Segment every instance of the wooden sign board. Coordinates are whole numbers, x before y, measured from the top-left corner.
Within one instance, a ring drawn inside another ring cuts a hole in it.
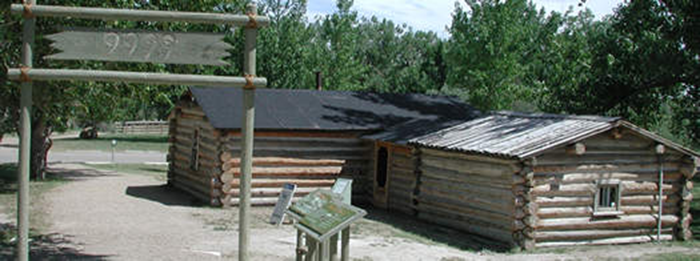
[[[135,30],[101,29],[72,28],[60,33],[49,35],[45,37],[55,42],[50,46],[62,52],[44,57],[45,59],[68,60],[85,60],[158,63],[175,64],[229,65],[221,59],[228,56],[231,46],[223,41],[224,34],[200,33],[188,33]]]
[[[284,185],[277,202],[275,206],[274,210],[270,219],[270,223],[279,226],[283,222],[285,215],[286,210],[288,209],[292,201],[295,192],[297,187],[295,184],[290,184],[288,183]]]
[[[350,205],[343,203],[338,196],[329,191],[321,190],[317,190],[292,205],[289,209],[288,213],[299,222],[297,227],[317,240],[322,242],[346,227],[356,220],[366,215],[365,211]]]

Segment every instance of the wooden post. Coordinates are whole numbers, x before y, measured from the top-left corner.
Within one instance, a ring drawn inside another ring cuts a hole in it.
[[[655,151],[658,156],[659,169],[658,196],[658,211],[657,234],[657,242],[661,242],[661,234],[662,224],[661,219],[663,212],[663,190],[664,168],[663,155],[665,151],[665,147],[660,144],[656,146]]]
[[[315,261],[319,259],[317,259],[318,253],[318,242],[310,236],[308,234],[306,237],[306,242],[308,249],[308,251],[305,256],[305,261]]]
[[[320,250],[319,255],[319,261],[328,261],[329,259],[329,242],[327,239],[326,241],[320,242],[319,243]]]
[[[348,226],[348,227],[342,230],[341,239],[341,250],[342,252],[341,257],[341,261],[349,261],[349,251],[350,231],[350,226]]]
[[[245,114],[242,132],[243,145],[240,170],[241,172],[240,180],[239,227],[239,261],[248,261],[249,257],[248,253],[249,239],[250,215],[249,211],[251,203],[250,196],[252,172],[254,125],[255,108],[254,105],[255,89],[252,82],[245,86],[243,92],[243,107]],[[244,30],[245,35],[244,66],[244,72],[247,78],[252,79],[256,73],[256,46],[257,30],[255,22],[251,22]],[[257,7],[254,3],[247,6],[247,13],[253,20],[257,14]]]
[[[18,227],[17,256],[17,260],[24,261],[29,260],[29,247],[28,242],[29,232],[29,195],[31,132],[31,114],[33,95],[33,85],[30,79],[24,78],[21,84],[21,96],[20,105],[21,109],[20,116],[20,136],[21,134],[19,156],[18,179],[19,186],[18,191],[18,212],[17,221]],[[22,61],[22,66],[30,69],[33,65],[33,50],[36,19],[27,12],[24,17],[23,26]],[[35,5],[36,0],[25,0],[24,4],[28,6]]]
[[[303,247],[305,246],[304,239],[304,233],[299,229],[297,229],[297,236],[296,255],[296,261],[303,261],[303,258],[306,253],[307,249]]]

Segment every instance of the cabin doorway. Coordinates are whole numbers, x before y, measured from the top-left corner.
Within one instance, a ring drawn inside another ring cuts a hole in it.
[[[389,176],[391,164],[389,164],[391,156],[390,146],[384,144],[378,143],[375,145],[374,162],[373,203],[376,207],[385,208],[387,207],[387,202],[389,183]]]

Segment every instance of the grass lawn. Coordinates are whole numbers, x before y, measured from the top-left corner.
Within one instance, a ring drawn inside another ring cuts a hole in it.
[[[135,164],[86,164],[86,166],[100,170],[113,171],[126,174],[130,174],[150,176],[160,181],[167,181],[167,173],[168,165]]]
[[[30,182],[30,236],[37,236],[36,232],[48,227],[50,221],[43,219],[47,214],[47,210],[40,207],[44,193],[66,182],[65,180],[47,173],[47,179],[43,181],[34,181]],[[14,164],[0,164],[0,211],[13,221],[16,217],[17,203],[17,166]],[[3,226],[0,227],[0,247],[5,247],[9,246],[9,240],[16,236],[16,232],[13,226],[7,226],[4,222],[0,222]]]
[[[131,135],[117,134],[101,133],[99,138],[91,140],[84,140],[77,137],[71,138],[63,138],[55,139],[52,149],[54,151],[88,150],[109,151],[112,149],[111,145],[112,139],[117,141],[116,151],[136,150],[145,151],[150,151],[167,152],[168,148],[167,135]]]

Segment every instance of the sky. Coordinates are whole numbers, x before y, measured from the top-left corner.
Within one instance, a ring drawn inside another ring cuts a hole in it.
[[[455,7],[455,0],[354,0],[353,10],[358,11],[359,15],[369,17],[373,15],[382,18],[386,18],[400,24],[404,23],[418,30],[428,30],[437,32],[442,37],[447,36],[446,27],[450,25],[451,21],[451,14]],[[587,8],[591,9],[596,18],[613,13],[613,9],[623,0],[588,0],[583,8],[578,6],[579,0],[533,0],[538,7],[543,8],[548,12],[552,11],[565,12],[571,5],[577,11]],[[307,15],[312,21],[317,15],[332,13],[336,10],[335,0],[308,0]],[[466,6],[464,2],[460,0],[459,5]]]

